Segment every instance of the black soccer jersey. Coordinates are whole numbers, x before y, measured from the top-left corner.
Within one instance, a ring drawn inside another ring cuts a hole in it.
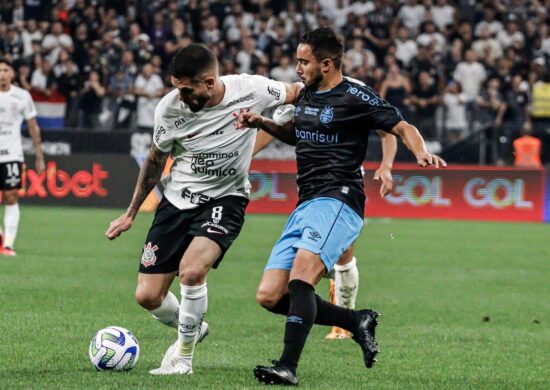
[[[298,170],[299,203],[318,197],[330,197],[340,199],[351,207],[363,218],[365,197],[363,186],[363,176],[361,168],[367,149],[369,130],[377,129],[389,131],[403,118],[398,109],[381,99],[373,89],[358,82],[345,78],[342,82],[331,90],[317,92],[304,88],[301,92],[296,103],[295,118],[296,151]]]

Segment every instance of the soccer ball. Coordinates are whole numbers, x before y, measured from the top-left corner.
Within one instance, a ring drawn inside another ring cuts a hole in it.
[[[136,364],[139,357],[139,345],[137,340],[131,332],[124,328],[116,326],[112,326],[99,330],[91,340],[89,348],[89,358],[96,369],[100,371],[107,370],[131,370]]]

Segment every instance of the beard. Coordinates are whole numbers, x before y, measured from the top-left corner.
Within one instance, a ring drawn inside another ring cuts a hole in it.
[[[320,72],[319,72],[312,76],[312,78],[309,83],[306,84],[307,87],[312,90],[317,90],[319,85],[323,79],[322,73]]]
[[[202,96],[198,96],[195,100],[195,101],[188,103],[187,104],[189,108],[192,112],[197,112],[202,110],[206,105],[210,98],[207,94]]]

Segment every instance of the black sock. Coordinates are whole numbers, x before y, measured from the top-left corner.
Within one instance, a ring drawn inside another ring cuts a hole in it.
[[[315,294],[317,306],[317,311],[314,323],[318,325],[331,326],[337,326],[352,332],[355,330],[356,319],[355,311],[350,309],[340,307],[322,299],[319,295]],[[288,293],[281,297],[281,298],[273,308],[268,310],[274,313],[277,314],[287,315],[289,311],[290,301],[290,294]]]
[[[295,373],[303,349],[308,335],[314,322],[316,314],[316,300],[313,286],[310,284],[301,280],[293,280],[289,282],[290,304],[285,327],[284,348],[279,363],[287,367]]]
[[[315,322],[315,324],[329,326],[336,326],[355,333],[356,321],[356,313],[354,310],[338,306],[322,299],[319,295],[316,295],[317,312]]]
[[[271,308],[267,310],[269,311],[276,314],[288,315],[290,303],[290,295],[291,294],[287,293],[286,294],[281,297],[281,299]]]

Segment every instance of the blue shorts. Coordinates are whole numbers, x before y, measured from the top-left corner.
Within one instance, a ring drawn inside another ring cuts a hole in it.
[[[363,226],[363,219],[348,205],[337,199],[326,197],[320,197],[302,203],[290,216],[280,238],[273,249],[264,271],[271,269],[291,270],[298,249],[304,249],[319,255],[328,272],[336,263],[342,254],[358,237]]]

